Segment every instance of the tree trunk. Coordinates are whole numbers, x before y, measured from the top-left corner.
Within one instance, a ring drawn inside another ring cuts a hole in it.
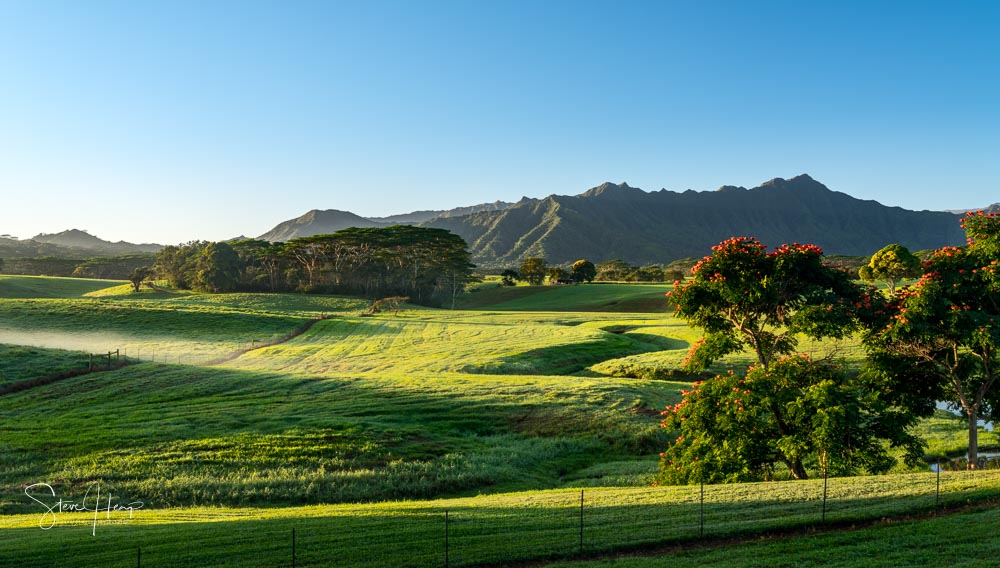
[[[969,430],[968,469],[975,469],[978,459],[978,407],[974,406],[968,410]]]
[[[792,474],[795,479],[802,480],[807,479],[807,475],[804,467],[801,461],[797,459],[792,461],[789,465]]]

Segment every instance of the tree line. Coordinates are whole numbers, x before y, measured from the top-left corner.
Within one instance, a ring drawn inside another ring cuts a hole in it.
[[[657,483],[673,484],[774,479],[779,464],[795,479],[805,478],[810,470],[832,475],[888,472],[899,454],[912,466],[922,457],[924,443],[911,432],[917,420],[934,413],[936,401],[947,401],[968,421],[968,465],[974,468],[978,460],[977,420],[994,418],[1000,402],[1000,216],[979,212],[964,217],[968,246],[939,248],[921,263],[898,245],[890,245],[872,257],[859,273],[866,280],[884,280],[888,286],[887,294],[855,279],[852,273],[824,264],[822,250],[812,245],[785,245],[770,251],[756,239],[743,237],[722,242],[692,269],[693,276],[668,294],[676,315],[704,331],[704,338],[693,345],[684,364],[688,372],[703,372],[727,355],[749,349],[757,361],[744,372],[733,370],[695,382],[690,390],[683,391],[681,401],[664,409],[662,425],[676,437],[662,454]],[[797,352],[799,338],[828,339],[845,337],[859,333],[867,355],[862,369],[848,368],[831,357],[817,359]],[[897,287],[900,278],[920,276],[914,285]]]
[[[612,282],[670,282],[684,278],[686,273],[695,262],[695,259],[682,259],[666,265],[657,265],[635,266],[617,259],[596,263],[586,259],[581,259],[569,265],[549,265],[545,259],[540,257],[531,257],[525,259],[518,269],[506,269],[501,274],[502,284],[509,286],[515,285],[518,280],[531,285],[540,285],[546,282],[554,284],[559,283],[581,283],[597,281]]]
[[[151,274],[168,281],[171,287],[215,292],[254,291],[283,292],[291,291],[351,294],[372,298],[391,296],[407,296],[415,303],[434,305],[452,303],[472,277],[472,266],[465,241],[447,230],[400,225],[384,228],[348,228],[335,233],[293,239],[285,243],[248,239],[229,242],[196,241],[177,246],[167,246],[157,254]]]

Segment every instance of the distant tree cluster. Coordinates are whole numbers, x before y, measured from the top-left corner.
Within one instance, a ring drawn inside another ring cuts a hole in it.
[[[582,283],[597,281],[638,282],[671,282],[685,279],[684,261],[666,266],[652,265],[637,267],[620,260],[605,261],[595,265],[591,260],[581,259],[568,266],[550,266],[542,257],[531,257],[524,260],[518,270],[506,269],[501,275],[502,285],[513,286],[517,280],[532,285],[540,285],[546,282],[553,283],[567,282]]]
[[[685,275],[683,270],[675,266],[652,265],[640,266],[634,266],[624,261],[615,259],[596,264],[596,274],[594,279],[598,281],[639,282],[671,282],[684,279]]]
[[[447,230],[399,225],[385,228],[350,228],[331,234],[294,239],[282,244],[252,239],[230,242],[191,242],[183,245],[166,247],[158,254],[153,268],[156,275],[167,280],[172,287],[213,292],[249,291],[295,291],[355,294],[367,297],[407,296],[418,304],[439,304],[454,299],[471,279],[472,266],[465,241]]]
[[[0,271],[12,274],[111,279],[126,280],[135,268],[152,264],[155,255],[151,254],[134,254],[85,258],[71,258],[47,256],[7,258],[6,263],[0,265]]]

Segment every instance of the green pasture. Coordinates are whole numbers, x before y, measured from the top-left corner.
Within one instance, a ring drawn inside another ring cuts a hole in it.
[[[134,565],[136,552],[114,544],[141,541],[147,565],[285,566],[291,528],[301,532],[299,565],[324,565],[324,553],[335,547],[346,565],[438,565],[444,510],[455,516],[453,565],[569,556],[576,552],[579,488],[589,494],[588,553],[661,543],[692,541],[693,488],[649,488],[667,435],[659,426],[659,409],[676,402],[692,378],[678,371],[698,332],[656,307],[670,286],[612,284],[541,287],[484,288],[465,297],[457,311],[406,307],[397,315],[360,316],[368,300],[323,295],[176,293],[162,288],[134,294],[117,282],[98,289],[67,279],[29,279],[34,296],[0,290],[0,385],[58,374],[89,353],[120,349],[146,362],[114,371],[78,376],[0,397],[0,564],[53,566],[78,553],[92,565]],[[705,496],[714,506],[713,536],[741,535],[815,524],[818,480],[710,488]],[[63,497],[80,500],[95,481],[146,506],[133,523],[98,526],[96,538],[76,522],[41,532],[24,486],[46,481]],[[829,510],[833,520],[867,519],[928,509],[931,473],[836,480],[838,505]],[[941,413],[920,425],[932,456],[963,452],[964,426]],[[1000,482],[992,471],[973,477],[943,474],[951,503],[995,494]],[[799,349],[859,366],[864,352],[856,340],[803,342]],[[286,342],[258,349],[319,318],[306,332]],[[726,358],[715,369],[746,366],[749,354]],[[992,434],[980,438],[985,446],[998,443]]]
[[[967,511],[929,518],[880,523],[874,526],[857,529],[791,535],[784,537],[750,540],[743,542],[664,550],[658,553],[614,555],[602,560],[558,562],[550,565],[565,568],[660,568],[702,566],[725,568],[762,567],[785,567],[790,568],[836,566],[847,568],[918,566],[988,566],[1000,553],[1000,548],[995,537],[995,528],[1000,521],[1000,510],[993,505]]]
[[[90,358],[87,353],[20,345],[0,344],[0,388],[23,381],[65,373],[71,371],[85,370],[89,367]]]
[[[877,543],[848,535],[854,531],[819,533],[809,536],[801,548],[789,540],[755,541],[758,536],[775,532],[840,527],[892,517],[917,514],[1000,496],[1000,472],[948,472],[939,478],[931,473],[830,479],[824,509],[823,480],[706,486],[703,495],[699,487],[633,488],[539,491],[449,499],[285,508],[198,508],[148,509],[102,512],[95,521],[93,513],[59,513],[42,517],[45,511],[39,503],[30,513],[0,517],[0,563],[22,566],[60,566],[84,560],[88,565],[134,566],[141,549],[143,563],[153,566],[289,566],[292,562],[292,533],[295,529],[295,566],[435,566],[505,565],[538,560],[555,561],[576,556],[639,553],[654,546],[680,545],[686,548],[663,557],[626,559],[625,566],[713,562],[728,566],[759,565],[802,565],[793,561],[831,564],[844,553],[857,567],[864,560],[940,559],[950,554],[944,535],[957,533],[963,521],[990,521],[996,514],[978,510],[933,520],[935,524],[913,527],[933,549],[921,552],[901,551],[879,527],[865,530]],[[980,551],[970,551],[970,558],[988,559],[996,549],[984,528],[964,527],[983,538]],[[109,483],[113,503],[125,505],[142,499]],[[50,507],[56,498],[36,488],[32,495]],[[721,543],[718,548],[698,549],[698,543]],[[610,560],[568,565],[603,566]],[[917,534],[910,534],[906,541],[916,545]],[[725,543],[732,538],[743,544]]]
[[[665,293],[673,289],[673,284],[592,284],[542,286],[484,287],[463,297],[457,307],[468,309],[486,308],[503,311],[558,311],[581,312],[644,313],[666,313],[669,308]]]
[[[122,281],[76,278],[61,278],[53,277],[0,275],[0,299],[13,298],[77,298],[96,291],[122,284]]]

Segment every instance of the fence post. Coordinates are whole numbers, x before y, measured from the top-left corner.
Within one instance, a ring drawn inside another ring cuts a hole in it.
[[[448,568],[449,566],[449,514],[447,510],[445,512],[445,567]]]
[[[107,368],[110,369],[112,365],[111,360],[111,358],[112,352],[109,351],[107,355],[108,362],[107,363]]]
[[[936,470],[937,470],[936,479],[936,498],[935,505],[938,506],[940,505],[940,479],[942,466],[939,458]]]
[[[89,354],[89,363],[88,370],[93,370],[93,353]]]
[[[120,359],[120,349],[116,349],[115,354],[115,359],[117,363]]]
[[[827,501],[827,482],[828,476],[826,467],[824,467],[823,474],[823,478],[824,482],[823,485],[823,500],[821,522],[825,524],[825,516]]]
[[[295,529],[293,526],[292,531],[292,568],[296,567],[296,536]]]
[[[584,549],[584,490],[581,488],[580,499],[579,526],[579,551],[582,556]]]
[[[700,484],[700,511],[699,534],[699,538],[703,538],[704,532],[704,481],[702,477]]]

